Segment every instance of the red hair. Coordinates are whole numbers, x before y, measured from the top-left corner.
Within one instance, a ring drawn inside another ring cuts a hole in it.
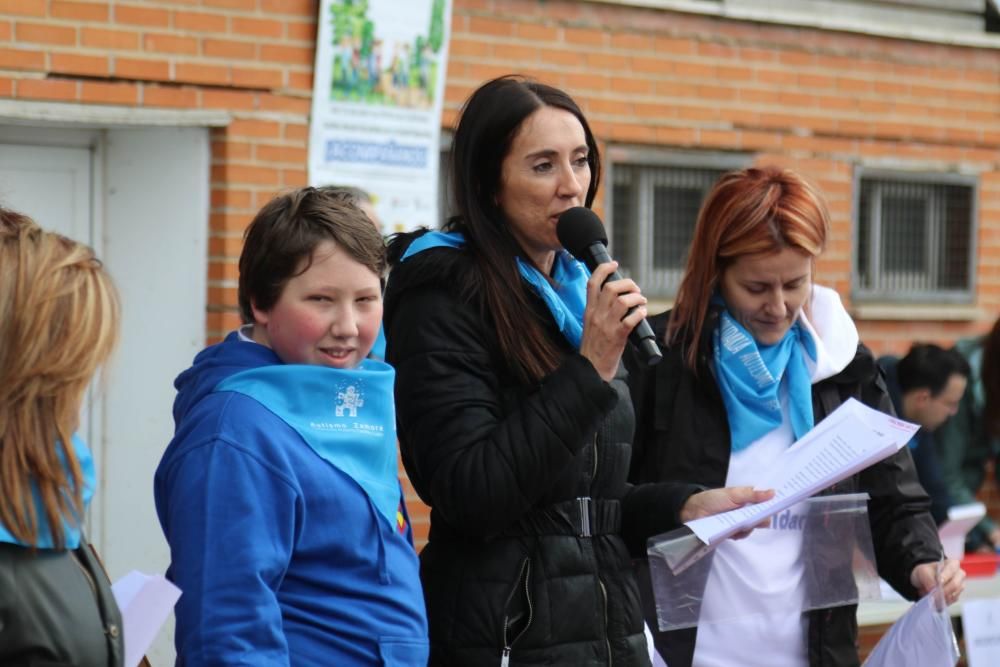
[[[740,256],[777,253],[786,248],[796,249],[816,258],[824,249],[829,227],[829,216],[825,202],[817,190],[794,172],[774,166],[749,168],[724,174],[710,192],[699,213],[685,271],[667,327],[666,343],[685,345],[685,364],[695,371],[699,345],[712,296],[724,271]]]

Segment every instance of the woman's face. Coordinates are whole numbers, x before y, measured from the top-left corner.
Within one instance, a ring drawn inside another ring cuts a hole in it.
[[[731,315],[745,327],[760,345],[771,345],[780,341],[795,321],[810,296],[812,284],[811,278],[812,256],[798,249],[785,248],[777,252],[740,256],[723,272],[720,282],[720,291]]]
[[[556,224],[560,214],[570,208],[583,205],[591,178],[586,137],[583,127],[574,115],[562,109],[542,106],[523,121],[501,166],[501,181],[496,200],[506,218],[512,233],[526,255],[545,271],[550,269],[555,252],[561,248],[556,233]]]

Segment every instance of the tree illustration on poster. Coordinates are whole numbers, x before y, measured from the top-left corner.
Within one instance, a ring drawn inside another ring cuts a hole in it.
[[[438,75],[439,54],[445,38],[445,26],[446,0],[433,0],[427,34],[416,34],[410,42],[382,40],[376,26],[369,16],[369,0],[336,0],[329,5],[332,39],[331,52],[333,56],[330,99],[337,100],[406,107],[429,107],[432,103]]]

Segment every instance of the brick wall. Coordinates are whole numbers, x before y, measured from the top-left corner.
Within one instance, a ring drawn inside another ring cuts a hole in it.
[[[1000,305],[1000,52],[721,19],[624,6],[565,0],[455,0],[443,126],[450,127],[465,96],[484,79],[516,70],[568,89],[583,105],[601,141],[691,150],[742,151],[801,170],[827,193],[833,217],[832,243],[818,266],[818,280],[850,295],[851,208],[854,167],[862,160],[909,160],[945,171],[960,169],[980,174],[976,303],[980,315],[973,320],[859,321],[863,337],[877,352],[904,352],[912,338],[944,342],[987,329]],[[313,0],[0,0],[0,98],[180,109],[225,109],[235,118],[228,127],[213,131],[207,339],[213,341],[238,324],[234,284],[241,232],[256,210],[278,190],[305,184],[309,112],[318,2]],[[426,535],[427,515],[411,493],[414,525],[419,539]]]

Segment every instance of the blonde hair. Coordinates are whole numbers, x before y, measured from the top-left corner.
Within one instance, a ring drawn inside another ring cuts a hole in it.
[[[696,372],[698,350],[711,299],[725,270],[740,256],[775,253],[787,247],[799,250],[815,258],[824,250],[829,228],[829,216],[825,202],[819,192],[800,176],[792,171],[773,166],[764,166],[735,171],[723,175],[710,192],[699,213],[686,268],[667,327],[666,342],[685,346],[684,355],[686,365]]]
[[[39,538],[39,521],[31,487],[36,487],[56,548],[64,546],[63,522],[80,525],[83,518],[83,479],[80,465],[70,441],[78,425],[84,393],[94,373],[109,357],[117,341],[120,309],[116,288],[90,248],[58,234],[45,231],[28,217],[0,207],[0,500],[0,521],[18,540],[32,545]]]

